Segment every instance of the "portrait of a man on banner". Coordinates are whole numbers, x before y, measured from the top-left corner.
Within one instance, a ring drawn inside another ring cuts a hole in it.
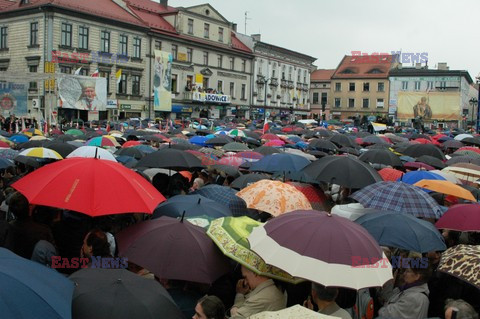
[[[172,57],[170,53],[158,50],[155,50],[154,75],[154,109],[157,111],[165,111],[170,112],[172,108],[171,97],[171,79]]]

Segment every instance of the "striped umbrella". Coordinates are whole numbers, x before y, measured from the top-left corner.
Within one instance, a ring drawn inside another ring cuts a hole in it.
[[[76,129],[70,129],[66,131],[65,134],[69,135],[78,136],[84,135],[84,132],[80,130]]]
[[[227,135],[231,137],[246,137],[246,134],[241,130],[237,129],[233,129],[229,131]]]
[[[43,136],[43,132],[37,129],[31,128],[21,131],[23,132],[21,133],[30,137],[35,136]]]
[[[26,149],[18,154],[19,155],[31,157],[41,158],[48,159],[46,158],[59,160],[64,158],[59,154],[59,153],[53,150],[47,148],[41,147],[33,147],[35,148],[30,148]]]
[[[115,139],[114,137],[109,138],[109,136],[98,136],[100,137],[95,137],[89,140],[87,143],[88,146],[109,147],[119,147],[120,145]]]

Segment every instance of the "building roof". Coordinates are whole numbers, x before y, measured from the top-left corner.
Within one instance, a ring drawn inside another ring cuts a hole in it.
[[[165,6],[157,2],[149,0],[126,0],[126,2],[130,7],[134,7],[141,10],[147,11],[158,14],[168,14],[175,13],[179,11],[177,8],[169,6]]]
[[[413,68],[397,67],[389,71],[391,76],[395,76],[399,77],[403,76],[407,77],[422,76],[461,76],[465,77],[469,84],[474,83],[468,71],[464,70],[437,70],[439,69]]]
[[[363,57],[351,56],[346,55],[342,60],[336,70],[332,77],[334,79],[346,79],[379,78],[388,78],[389,72],[393,64],[393,60],[394,60],[392,55],[387,55],[379,56],[379,62],[372,62],[373,58],[369,57],[367,60]]]
[[[231,36],[232,46],[233,48],[238,50],[250,53],[252,53],[252,52],[249,47],[244,44],[240,39],[238,39],[235,33],[236,32],[231,32]]]
[[[137,0],[135,1],[127,1],[127,4],[130,10],[132,10],[138,17],[142,21],[151,28],[156,31],[171,33],[177,34],[178,33],[174,27],[161,16],[161,14],[166,13],[175,13],[179,11],[172,7],[166,7],[158,3],[148,0]]]
[[[311,82],[316,81],[330,81],[335,71],[335,69],[319,69],[312,72],[310,78]]]

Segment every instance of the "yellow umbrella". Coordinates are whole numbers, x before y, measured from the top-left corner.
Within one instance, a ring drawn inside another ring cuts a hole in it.
[[[25,136],[31,137],[37,135],[43,136],[43,132],[37,129],[31,128],[30,129],[26,129],[22,131],[22,134],[27,135]]]
[[[304,194],[291,185],[279,181],[261,180],[255,183],[254,183],[235,194],[246,202],[248,208],[252,208],[269,213],[274,216],[278,216],[287,212],[298,210],[311,210],[312,208],[310,202]]]
[[[53,150],[47,148],[39,147],[35,147],[33,148],[29,148],[19,153],[18,155],[21,155],[31,157],[42,158],[46,159],[47,158],[59,160],[63,159],[63,157],[57,152]]]
[[[427,189],[444,194],[451,195],[461,198],[473,201],[476,201],[474,196],[471,193],[471,192],[449,181],[445,180],[431,180],[423,179],[413,185],[416,186]]]

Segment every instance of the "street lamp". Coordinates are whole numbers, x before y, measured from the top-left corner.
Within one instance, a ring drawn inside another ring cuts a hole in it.
[[[264,84],[265,88],[264,101],[264,121],[267,117],[267,93],[268,81],[271,79],[266,79],[265,77]]]
[[[476,76],[476,80],[478,92],[477,107],[477,115],[476,128],[476,132],[477,134],[480,133],[480,102],[479,104],[480,98],[480,74],[477,78]]]
[[[475,106],[476,106],[478,102],[477,98],[473,97],[469,100],[469,105],[470,103],[472,111],[471,118],[472,127],[473,127],[474,117],[475,110]]]

